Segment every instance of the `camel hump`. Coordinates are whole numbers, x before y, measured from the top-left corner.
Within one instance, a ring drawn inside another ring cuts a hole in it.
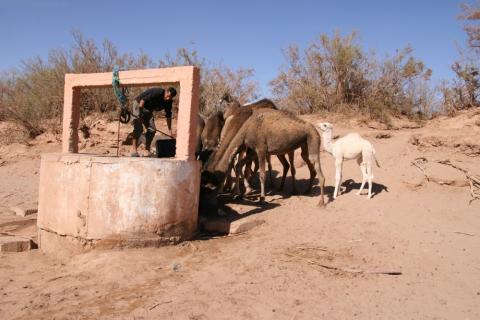
[[[265,108],[269,108],[278,110],[278,109],[274,102],[269,99],[265,98],[262,99],[254,102],[253,102],[243,105],[246,106],[250,106],[255,109]]]

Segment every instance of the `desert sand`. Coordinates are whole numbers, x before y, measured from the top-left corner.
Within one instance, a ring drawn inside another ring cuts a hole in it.
[[[158,248],[93,251],[66,259],[53,258],[37,250],[18,253],[0,253],[0,319],[354,319],[480,319],[480,200],[472,201],[465,174],[453,168],[436,162],[448,159],[451,163],[480,175],[480,111],[469,111],[452,118],[438,118],[420,126],[399,120],[394,131],[376,124],[309,116],[307,120],[333,122],[336,134],[359,132],[374,144],[381,168],[374,167],[374,198],[354,195],[362,178],[355,160],[344,163],[345,191],[335,201],[330,197],[325,208],[317,208],[319,188],[315,187],[311,195],[290,195],[291,179],[287,179],[285,192],[273,191],[267,197],[267,205],[261,205],[248,199],[240,200],[225,198],[225,208],[240,221],[256,221],[249,230],[231,235],[217,235],[202,231],[195,239],[173,246]],[[59,135],[45,134],[26,144],[4,142],[0,147],[0,233],[36,238],[36,214],[20,218],[10,211],[10,207],[37,208],[40,153],[60,150]],[[92,136],[81,141],[81,151],[114,154],[116,150],[116,122],[91,121]],[[321,157],[328,195],[333,192],[334,168],[332,156],[322,152]],[[307,187],[308,169],[296,154],[298,190]],[[274,161],[278,186],[281,166]],[[426,159],[418,162],[420,169],[411,163],[420,156]],[[3,123],[0,129],[7,135],[7,124]],[[122,145],[121,153],[127,154],[129,148]],[[123,138],[129,128],[123,125]]]

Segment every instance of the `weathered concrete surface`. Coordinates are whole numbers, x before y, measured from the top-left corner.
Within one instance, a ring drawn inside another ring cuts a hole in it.
[[[17,236],[1,236],[0,239],[0,252],[19,252],[31,250],[33,246],[33,244],[32,240],[23,237]]]
[[[170,84],[180,86],[179,101],[179,110],[177,126],[177,135],[176,158],[195,160],[196,131],[199,97],[199,93],[200,73],[198,68],[191,66],[182,66],[184,67],[163,68],[140,70],[120,71],[119,76],[122,85],[135,86],[150,86]],[[79,106],[80,92],[81,88],[93,88],[110,87],[112,82],[112,73],[107,72],[105,73],[71,74],[65,74],[64,99],[63,126],[62,149],[62,153],[78,153],[78,131],[80,112]]]
[[[174,159],[105,157],[82,154],[54,154],[42,154],[40,178],[38,220],[40,249],[47,252],[54,252],[65,244],[67,251],[75,253],[95,247],[100,243],[102,247],[133,246],[159,245],[168,242],[175,242],[191,238],[196,231],[197,225],[200,164],[196,161]]]

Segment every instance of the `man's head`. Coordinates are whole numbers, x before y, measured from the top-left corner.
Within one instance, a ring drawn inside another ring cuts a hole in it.
[[[177,94],[176,88],[170,87],[166,90],[165,89],[164,98],[167,102],[168,101],[173,99]]]

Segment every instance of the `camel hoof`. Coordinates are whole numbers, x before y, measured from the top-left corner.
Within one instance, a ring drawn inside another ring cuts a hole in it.
[[[259,201],[260,204],[265,204],[266,203],[265,198],[265,197],[260,196]]]
[[[317,207],[322,208],[324,208],[326,206],[324,202],[325,201],[320,201],[317,205]]]

